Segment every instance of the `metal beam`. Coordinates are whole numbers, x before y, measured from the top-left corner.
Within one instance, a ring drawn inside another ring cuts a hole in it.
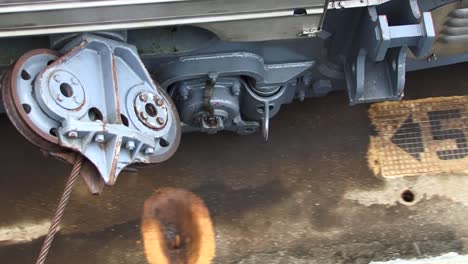
[[[63,33],[116,30],[192,24],[200,25],[209,29],[230,28],[241,28],[245,31],[245,23],[236,22],[253,20],[254,24],[264,23],[270,25],[270,28],[257,28],[247,36],[244,32],[240,38],[238,30],[222,37],[223,39],[236,41],[247,40],[285,39],[299,36],[298,25],[301,29],[318,29],[324,14],[324,6],[328,5],[328,9],[350,8],[382,4],[390,0],[351,0],[337,1],[315,0],[295,0],[291,1],[279,0],[274,1],[266,0],[239,0],[235,1],[223,0],[136,0],[132,1],[118,0],[102,0],[80,1],[50,0],[35,1],[25,0],[0,0],[0,38],[20,36],[43,35]],[[257,34],[262,31],[281,32],[278,36],[267,34]]]

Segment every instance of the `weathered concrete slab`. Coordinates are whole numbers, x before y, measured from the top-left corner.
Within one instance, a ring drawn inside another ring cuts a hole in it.
[[[468,263],[468,256],[464,255],[466,256],[459,255],[455,253],[450,253],[435,257],[421,259],[403,260],[400,259],[396,260],[381,262],[371,262],[371,264],[463,264]]]
[[[387,180],[374,176],[367,164],[368,141],[371,130],[366,106],[349,107],[344,93],[337,93],[327,97],[285,106],[280,114],[272,120],[270,141],[266,144],[260,135],[243,137],[230,134],[210,135],[185,135],[178,153],[169,161],[150,169],[121,175],[115,187],[107,189],[101,197],[90,196],[82,182],[74,192],[59,235],[54,242],[48,263],[107,263],[146,263],[140,233],[140,219],[143,203],[156,188],[166,186],[187,188],[202,197],[211,211],[216,231],[217,251],[216,263],[321,263],[363,263],[435,256],[450,252],[468,255],[468,189],[467,178],[454,175],[444,177],[420,176]],[[0,234],[18,241],[0,242],[0,263],[33,263],[42,241],[36,238],[44,232],[43,224],[50,219],[70,168],[66,165],[44,156],[18,134],[4,117],[0,117],[1,144],[0,203]],[[409,74],[407,94],[411,99],[421,96],[446,96],[467,93],[468,64],[446,68]],[[411,203],[403,201],[401,195],[406,190],[411,190],[415,196]]]

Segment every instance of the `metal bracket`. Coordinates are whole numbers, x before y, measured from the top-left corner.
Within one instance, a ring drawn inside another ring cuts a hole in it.
[[[402,97],[405,77],[405,60],[408,47],[416,57],[426,56],[430,51],[435,39],[435,34],[431,14],[426,12],[421,14],[415,0],[402,0],[402,8],[407,11],[401,12],[399,17],[390,17],[385,14],[385,8],[368,7],[366,13],[360,23],[360,28],[356,34],[360,38],[353,41],[353,46],[349,56],[345,60],[345,70],[348,87],[349,98],[352,105],[356,104],[386,100],[397,100]],[[390,19],[393,24],[388,23]],[[379,11],[384,13],[379,15]],[[415,20],[420,22],[415,24]]]
[[[383,4],[390,1],[391,0],[333,0],[328,3],[328,9],[337,9],[354,8],[370,6],[375,6]]]
[[[24,75],[14,76],[17,91],[22,92],[19,104],[27,102],[34,114],[26,116],[28,122],[37,127],[40,134],[52,135],[60,146],[79,152],[93,163],[106,184],[113,185],[122,169],[133,163],[153,163],[168,159],[177,149],[180,139],[180,122],[174,105],[165,91],[155,84],[139,58],[134,46],[100,37],[85,34],[72,41],[62,50],[63,56],[55,57],[38,51],[33,55],[26,55],[25,62],[16,65]]]
[[[208,73],[219,73],[220,76],[237,76],[239,75],[248,76],[256,80],[258,84],[272,85],[277,84],[281,84],[298,76],[308,69],[315,65],[315,61],[307,61],[290,63],[274,64],[266,64],[261,56],[252,53],[242,52],[233,53],[182,57],[177,60],[157,65],[155,71],[158,72],[158,80],[163,87],[167,87],[179,81],[191,79],[204,78],[208,77]]]

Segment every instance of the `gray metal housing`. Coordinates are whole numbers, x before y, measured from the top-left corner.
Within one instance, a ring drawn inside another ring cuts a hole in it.
[[[0,46],[5,48],[0,56],[0,65],[5,67],[25,50],[41,47],[59,48],[83,31],[105,30],[95,33],[108,38],[125,41],[135,46],[145,66],[176,103],[184,131],[200,131],[210,133],[226,130],[246,135],[261,129],[267,138],[269,120],[278,112],[283,104],[309,97],[319,97],[338,90],[346,90],[351,104],[401,99],[404,94],[405,72],[409,70],[442,65],[443,59],[435,60],[433,46],[437,38],[431,11],[456,1],[377,0],[313,1],[200,1],[144,0],[131,2],[106,0],[102,1],[58,1],[0,5],[0,38]],[[458,30],[448,28],[443,38],[447,39]],[[28,26],[27,19],[41,22],[37,27]],[[29,36],[29,43],[25,43],[25,38],[10,38],[18,35]],[[117,22],[109,19],[121,14]],[[462,10],[454,13],[460,17],[464,14]]]

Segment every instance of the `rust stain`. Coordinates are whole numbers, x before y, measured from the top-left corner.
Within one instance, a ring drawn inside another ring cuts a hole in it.
[[[117,72],[115,60],[115,56],[113,54],[112,57],[112,70],[114,86],[115,99],[116,111],[116,123],[118,124],[122,124],[122,122],[120,114],[120,101],[118,83],[117,76]]]
[[[210,264],[215,254],[215,244],[214,231],[209,212],[204,203],[198,196],[186,190],[173,188],[162,188],[157,190],[145,201],[143,211],[141,229],[143,239],[146,258],[150,264]]]
[[[109,184],[112,185],[115,183],[116,179],[116,171],[119,155],[121,150],[122,138],[123,137],[118,137],[116,140],[116,144],[113,156],[111,167],[111,169],[109,173]]]
[[[86,40],[80,43],[80,44],[73,48],[68,52],[62,56],[57,59],[51,66],[54,65],[60,64],[67,60],[75,54],[77,53],[86,46],[88,45],[88,41]]]

